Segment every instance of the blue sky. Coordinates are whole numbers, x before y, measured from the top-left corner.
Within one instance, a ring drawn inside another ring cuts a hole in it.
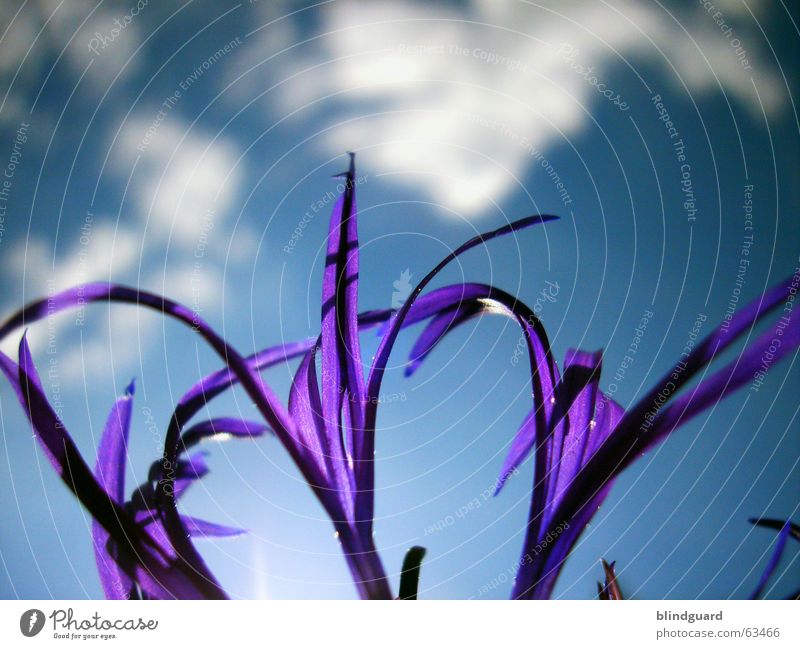
[[[560,214],[562,220],[471,252],[444,273],[439,283],[465,280],[493,283],[539,309],[559,360],[568,348],[605,349],[603,386],[627,407],[674,364],[698,316],[704,333],[722,319],[737,290],[742,305],[798,267],[798,119],[796,111],[798,16],[779,2],[620,2],[496,3],[336,2],[318,3],[60,3],[5,3],[0,12],[0,166],[11,173],[0,230],[0,311],[4,316],[31,299],[82,281],[111,279],[165,293],[194,307],[243,352],[318,332],[323,255],[331,198],[348,149],[356,151],[362,252],[361,309],[388,308],[406,269],[415,283],[449,251],[475,233],[536,211]],[[397,368],[387,375],[379,414],[376,541],[389,571],[396,574],[410,544],[428,546],[420,595],[429,598],[506,598],[521,544],[532,478],[530,461],[499,498],[487,498],[513,433],[530,405],[527,372],[511,362],[519,334],[504,320],[486,316],[451,336],[410,380]],[[600,573],[599,558],[615,559],[624,591],[641,598],[744,598],[766,562],[775,535],[747,525],[750,516],[796,517],[800,487],[797,405],[798,367],[791,358],[770,371],[761,391],[743,391],[685,427],[623,474],[568,562],[555,593],[561,597],[590,597]],[[193,514],[252,530],[237,540],[198,542],[214,571],[234,597],[351,597],[355,594],[325,515],[275,439],[208,445],[212,473],[187,496],[185,508]],[[199,376],[218,367],[216,358],[185,329],[129,307],[95,306],[31,328],[37,362],[57,367],[46,387],[64,401],[64,418],[84,454],[91,459],[108,409],[133,376],[138,380],[128,484],[137,485],[158,454],[172,404]],[[100,597],[86,515],[46,464],[7,385],[0,386],[1,597]],[[786,594],[800,579],[796,548],[789,546],[771,597]],[[213,405],[213,412],[254,414],[246,398],[237,392]],[[271,370],[270,381],[285,396],[292,367]],[[751,262],[737,287],[742,247],[752,233]],[[637,327],[650,311],[639,350],[626,361]],[[414,338],[406,336],[392,358],[398,368]],[[5,340],[2,350],[13,354],[18,340]],[[363,345],[372,352],[378,341],[366,334]]]

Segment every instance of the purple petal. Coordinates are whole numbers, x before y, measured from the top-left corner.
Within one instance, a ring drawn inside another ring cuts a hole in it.
[[[213,523],[200,519],[183,515],[181,519],[188,533],[195,537],[229,537],[240,536],[246,533],[244,529]]]
[[[756,587],[750,595],[749,599],[759,599],[776,570],[780,561],[790,534],[792,529],[791,522],[787,520],[783,525],[777,539],[774,550],[766,567],[760,578]]]
[[[548,473],[547,480],[551,486],[548,490],[548,507],[553,507],[580,469],[590,436],[598,423],[593,420],[600,376],[602,354],[569,350],[566,356],[564,373],[560,383],[555,392],[557,410],[552,416],[557,422],[564,417],[564,433],[561,439],[553,438],[553,448]]]
[[[125,472],[127,464],[127,445],[129,436],[134,388],[132,381],[125,392],[124,396],[118,399],[108,416],[100,442],[95,472],[98,482],[113,499],[119,504],[125,503]]]
[[[372,449],[368,439],[362,434],[366,390],[361,359],[358,323],[358,286],[359,260],[355,190],[354,156],[350,153],[350,167],[346,175],[345,190],[338,200],[331,216],[322,294],[321,351],[321,406],[325,427],[333,430],[324,437],[344,439],[344,451],[352,456],[357,466],[368,455],[372,460]],[[346,429],[342,425],[342,407],[347,408],[352,425]],[[357,473],[354,484],[359,485]],[[371,526],[371,520],[366,522],[366,527]]]
[[[180,458],[177,463],[175,472],[176,480],[184,479],[192,481],[201,479],[207,475],[210,471],[206,461],[206,452],[198,452],[184,458]]]
[[[581,467],[587,464],[602,445],[610,434],[615,430],[625,413],[624,408],[610,397],[604,393],[600,392],[596,401],[594,419],[596,424],[590,432],[588,442],[581,463]]]
[[[480,303],[470,302],[461,306],[445,310],[436,315],[426,327],[415,343],[409,357],[409,362],[405,370],[405,376],[409,377],[415,372],[430,353],[449,331],[465,323],[486,310]]]
[[[313,468],[307,465],[300,453],[293,445],[293,437],[290,431],[294,425],[286,409],[276,395],[240,354],[192,310],[163,296],[118,285],[97,283],[85,285],[64,291],[26,306],[8,320],[0,329],[0,341],[12,330],[27,322],[51,315],[63,309],[97,301],[111,301],[134,304],[148,307],[178,320],[200,334],[222,359],[239,380],[267,423],[274,431],[308,482],[313,485],[314,475]],[[167,493],[167,502],[164,509],[165,521],[169,535],[180,556],[196,566],[203,565],[202,559],[188,540],[179,519],[174,500]],[[180,444],[179,429],[170,427],[165,438],[165,463],[173,463],[178,454]],[[316,490],[317,497],[325,504],[328,499],[328,494]]]
[[[462,305],[483,295],[491,288],[487,285],[478,283],[464,283],[445,286],[431,291],[416,298],[400,326],[405,328]],[[394,310],[369,312],[372,320],[380,318],[381,325],[377,329],[377,333],[381,338],[385,336],[391,326],[392,321],[398,312]],[[366,314],[361,314],[362,319]]]
[[[20,362],[16,373],[10,371],[14,363],[2,354],[0,366],[20,397],[23,409],[30,421],[37,439],[48,450],[48,455],[65,483],[98,522],[106,529],[124,557],[118,560],[122,571],[132,564],[136,582],[149,596],[193,599],[206,598],[224,598],[225,594],[208,573],[199,571],[200,566],[194,565],[190,568],[182,561],[170,563],[162,556],[160,547],[150,536],[141,533],[132,519],[109,495],[99,484],[78,450],[66,429],[51,407],[43,391],[24,336],[20,344]]]
[[[223,440],[230,437],[249,438],[259,437],[266,433],[269,429],[263,422],[251,421],[239,418],[221,417],[201,422],[190,427],[182,436],[183,446],[187,449],[201,442],[211,440]]]
[[[99,484],[118,505],[125,503],[125,473],[127,462],[127,446],[129,434],[134,386],[132,381],[124,396],[117,400],[108,417],[99,445],[95,475]],[[109,545],[113,544],[108,532],[97,520],[93,520],[92,529],[95,557],[102,586],[107,599],[130,599],[133,587],[132,580],[119,566],[115,557],[119,553]]]
[[[320,486],[329,486],[330,468],[330,439],[327,433],[327,427],[322,415],[322,408],[315,367],[311,366],[313,362],[313,355],[309,353],[304,356],[294,377],[289,396],[289,411],[296,424],[297,444],[302,450],[315,463],[321,477]],[[335,436],[339,440],[338,427]]]
[[[493,231],[474,237],[449,254],[431,271],[418,284],[392,320],[379,345],[367,382],[367,399],[364,436],[374,441],[379,395],[382,379],[395,341],[418,296],[441,270],[460,255],[479,245],[483,245],[493,239],[536,224],[542,224],[558,217],[547,215],[535,215],[505,225]],[[531,371],[534,376],[533,387],[534,392],[542,390],[538,378],[540,361],[543,356],[549,356],[549,344],[542,345],[539,340],[546,340],[544,329],[532,311],[523,315],[521,303],[512,298],[510,303],[504,303],[502,296],[508,295],[500,291],[495,291],[502,312],[511,312],[521,324],[528,346]],[[360,490],[355,514],[361,519],[373,520],[374,463],[370,457],[360,469],[364,478],[356,480]],[[534,395],[534,403],[545,403],[544,394]],[[541,421],[545,415],[544,409],[537,409],[536,415]],[[537,345],[541,345],[543,349],[538,349]],[[553,363],[544,363],[552,367]],[[543,422],[540,429],[545,429]]]
[[[28,410],[27,397],[23,390],[19,377],[20,368],[16,363],[0,351],[0,368],[8,380],[25,412],[30,420],[31,416]],[[34,425],[34,431],[36,438],[50,463],[60,477],[64,478],[64,468],[63,459],[59,451],[59,438],[55,438],[46,443]],[[38,375],[35,375],[29,380],[40,393],[42,389],[39,382]],[[63,428],[59,421],[59,428]]]
[[[750,330],[764,317],[787,300],[797,285],[796,278],[789,278],[760,297],[734,315],[726,329],[720,326],[702,341],[635,406],[629,410],[613,428],[603,426],[605,440],[590,452],[578,473],[549,518],[554,522],[568,521],[571,529],[578,528],[575,535],[562,535],[537,558],[534,568],[520,572],[514,591],[514,597],[533,597],[548,596],[563,563],[577,538],[602,501],[598,496],[606,492],[614,478],[646,449],[659,441],[691,416],[714,404],[740,386],[754,362],[764,351],[766,334],[741,354],[739,359],[696,387],[689,398],[683,397],[673,405],[675,409],[665,408],[659,413],[665,402],[705,366],[732,344],[737,337]],[[786,322],[781,353],[785,355],[798,348],[796,323]],[[612,421],[617,416],[612,410],[606,409]]]

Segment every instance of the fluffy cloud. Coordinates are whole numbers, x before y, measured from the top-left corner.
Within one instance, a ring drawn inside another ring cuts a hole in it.
[[[162,242],[169,241],[186,250],[196,247],[213,228],[218,230],[234,205],[241,174],[236,147],[230,142],[221,138],[212,138],[191,130],[175,115],[170,115],[150,137],[146,134],[154,124],[143,117],[134,118],[126,124],[120,138],[115,157],[115,168],[120,176],[128,172],[136,165],[133,194],[137,214],[147,222],[148,231]]]
[[[140,62],[136,54],[150,20],[147,15],[149,2],[126,5],[100,5],[90,0],[71,0],[67,3],[53,0],[30,0],[20,7],[14,2],[0,2],[0,84],[8,93],[0,111],[0,121],[9,122],[18,121],[24,108],[29,108],[37,98],[43,82],[53,71],[51,67],[57,58],[67,66],[69,74],[74,82],[85,72],[88,82],[82,86],[82,92],[100,96],[112,81],[119,82],[137,70]],[[57,76],[65,74],[65,68],[60,68]]]
[[[578,62],[606,80],[616,66],[658,65],[668,81],[694,94],[723,90],[728,96],[760,112],[753,86],[754,79],[766,111],[777,111],[782,105],[781,85],[773,70],[760,62],[767,61],[753,17],[741,3],[717,2],[725,27],[698,2],[670,14],[657,4],[626,1],[595,3],[561,0],[534,5],[520,2],[477,2],[441,5],[419,2],[337,2],[319,9],[313,39],[277,58],[269,65],[252,67],[275,49],[272,35],[293,17],[282,19],[251,37],[244,69],[269,76],[269,83],[281,82],[279,89],[269,95],[271,108],[281,116],[294,111],[320,129],[314,140],[327,156],[351,149],[365,150],[377,171],[426,188],[434,201],[469,215],[484,209],[488,198],[499,200],[515,188],[516,180],[531,164],[531,145],[537,152],[571,137],[587,124],[594,104],[604,100],[595,87],[569,67],[563,44],[578,52]],[[730,39],[739,38],[747,45],[750,70],[745,70]],[[277,19],[277,10],[269,7],[266,18]]]

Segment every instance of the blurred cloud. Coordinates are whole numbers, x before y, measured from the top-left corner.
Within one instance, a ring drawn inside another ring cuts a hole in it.
[[[226,222],[237,197],[240,178],[236,170],[237,152],[234,144],[189,130],[188,124],[175,115],[170,123],[164,123],[143,152],[138,148],[148,124],[143,118],[133,118],[122,132],[110,169],[123,188],[131,176],[128,192],[136,219],[118,218],[110,214],[99,214],[74,230],[75,236],[62,236],[57,248],[35,233],[22,246],[16,247],[3,257],[3,270],[11,285],[24,286],[28,295],[42,296],[91,281],[128,283],[172,297],[185,303],[206,319],[217,313],[223,293],[224,243],[232,236]],[[107,368],[113,347],[115,369],[127,371],[139,357],[140,350],[129,342],[150,336],[157,321],[150,318],[129,318],[124,315],[87,320],[81,346],[64,345],[66,359],[62,364],[62,378],[80,382],[84,368]],[[34,351],[41,352],[51,339],[75,335],[75,315],[53,317],[48,325],[32,329],[30,341]],[[235,241],[245,250],[254,245],[255,234],[244,227],[237,231]],[[3,344],[3,351],[16,357],[16,341],[8,338]],[[11,312],[11,304],[2,311]]]
[[[178,246],[189,249],[197,247],[227,216],[234,203],[240,182],[240,172],[237,166],[238,154],[235,147],[230,141],[203,135],[188,129],[188,125],[171,115],[171,120],[160,124],[151,141],[146,139],[147,129],[152,125],[143,118],[133,118],[123,130],[116,153],[115,167],[120,174],[128,174],[136,163],[133,194],[137,213],[148,222],[148,230],[161,239],[169,239]]]
[[[27,241],[27,245],[13,248],[3,259],[3,272],[13,285],[25,288],[29,296],[26,300],[50,295],[67,288],[93,281],[124,281],[132,276],[140,256],[141,237],[129,228],[116,226],[108,215],[90,221],[80,237],[60,252],[40,237],[34,235]],[[32,328],[27,336],[34,352],[42,352],[49,342],[71,334],[77,317],[74,312],[50,318],[45,326]],[[83,350],[88,354],[100,355],[107,352],[107,345],[98,343],[95,335],[88,335]],[[16,358],[17,339],[10,337],[2,342],[2,351]],[[107,330],[103,322],[94,322],[87,332],[96,334],[101,330]],[[81,366],[69,363],[64,366],[76,370]],[[2,310],[7,314],[13,309],[9,306]],[[69,379],[77,379],[80,375],[69,375]]]
[[[719,2],[712,13],[699,2],[668,11],[657,4],[624,1],[592,3],[562,0],[558,2],[473,2],[433,5],[421,2],[336,2],[319,8],[317,37],[285,54],[278,65],[258,66],[258,61],[275,52],[275,28],[264,29],[251,36],[241,70],[258,75],[281,69],[280,88],[268,96],[273,118],[298,110],[307,119],[322,125],[314,141],[327,156],[351,149],[367,150],[376,172],[401,172],[395,177],[426,189],[433,201],[471,215],[485,208],[488,196],[498,201],[513,190],[517,179],[532,165],[530,143],[539,152],[574,136],[589,123],[594,104],[605,100],[594,85],[571,67],[564,48],[576,53],[574,60],[604,82],[621,66],[660,65],[668,78],[694,95],[723,91],[733,99],[760,112],[751,78],[755,81],[766,111],[780,110],[783,100],[780,83],[773,70],[760,63],[769,61],[749,10],[765,13],[761,3]],[[749,71],[737,56],[734,38],[746,43]],[[264,20],[279,20],[281,8],[267,7]],[[248,75],[241,91],[269,84],[252,84]]]
[[[85,71],[87,78],[81,88],[84,95],[104,92],[109,83],[122,80],[138,69],[138,60],[133,55],[144,39],[149,22],[147,17],[148,1],[140,11],[137,3],[109,5],[85,0],[33,0],[23,3],[8,1],[0,4],[0,87],[7,89],[6,101],[0,98],[0,120],[7,122],[19,119],[22,112],[32,106],[57,61],[63,61],[68,65],[74,83]]]

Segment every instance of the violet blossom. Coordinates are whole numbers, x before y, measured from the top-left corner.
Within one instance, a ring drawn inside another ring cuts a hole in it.
[[[281,442],[330,518],[361,598],[393,598],[393,592],[373,539],[376,422],[382,378],[400,329],[419,322],[427,322],[413,347],[405,372],[410,376],[451,330],[481,314],[500,314],[517,322],[524,336],[530,367],[531,409],[513,439],[497,483],[497,492],[528,456],[534,455],[534,481],[522,555],[512,598],[549,598],[564,562],[621,471],[679,427],[753,379],[763,355],[782,337],[772,362],[795,352],[800,342],[800,327],[791,312],[800,272],[769,290],[694,347],[641,401],[626,410],[600,390],[602,352],[567,351],[562,372],[554,360],[544,326],[531,308],[497,287],[475,283],[454,284],[422,294],[439,272],[458,256],[497,237],[557,219],[549,215],[534,215],[479,235],[454,250],[425,276],[399,310],[358,311],[359,252],[353,154],[343,188],[331,217],[322,290],[321,331],[318,337],[271,347],[246,358],[192,310],[162,296],[132,288],[102,283],[82,285],[28,305],[0,325],[0,337],[53,313],[90,302],[112,301],[136,304],[175,318],[200,335],[222,359],[225,367],[199,381],[178,402],[168,424],[163,457],[153,464],[148,481],[127,500],[123,492],[133,388],[114,405],[101,440],[96,471],[91,471],[44,394],[24,337],[20,345],[19,364],[0,354],[0,367],[15,389],[36,436],[57,472],[94,518],[95,552],[107,597],[217,598],[226,596],[192,542],[195,536],[239,534],[240,530],[197,520],[179,512],[177,502],[187,486],[205,472],[201,456],[185,454],[202,438],[222,431],[241,437],[258,437],[268,430]],[[240,384],[261,413],[263,423],[224,418],[186,427],[209,400]],[[691,387],[686,384],[740,337],[782,306],[784,315],[731,362]],[[266,368],[300,358],[286,406],[261,376]],[[401,571],[400,599],[416,599],[423,548],[411,548]],[[361,351],[360,332],[380,324],[381,343],[365,375]],[[613,564],[603,563],[606,583],[599,588],[600,598],[621,599]]]

